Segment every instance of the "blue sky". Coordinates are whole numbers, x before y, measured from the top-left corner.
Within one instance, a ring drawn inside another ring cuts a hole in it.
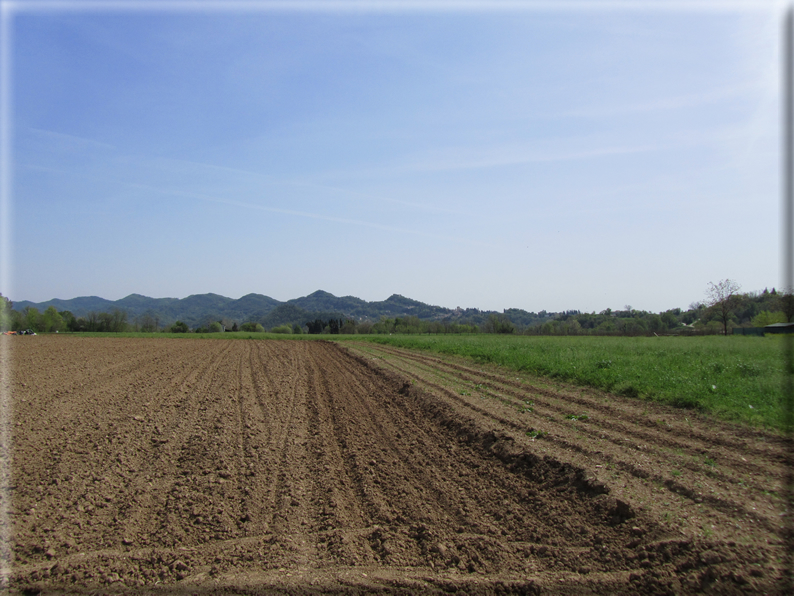
[[[151,11],[63,10],[17,11],[13,14],[11,268],[2,294],[33,301],[91,295],[117,300],[133,292],[160,298],[212,292],[235,298],[254,291],[283,301],[319,290],[381,301],[393,293],[452,308],[598,311],[627,305],[656,312],[703,299],[708,282],[731,277],[747,292],[780,285],[779,109],[780,4],[759,2],[754,9],[702,9],[679,2],[677,10],[635,10],[604,4],[594,10],[410,10],[322,10]]]

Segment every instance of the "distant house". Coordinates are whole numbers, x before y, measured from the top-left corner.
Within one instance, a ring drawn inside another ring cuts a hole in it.
[[[762,336],[766,334],[794,334],[794,323],[776,323],[761,327],[734,327],[731,332],[735,335],[751,335]]]
[[[794,333],[794,323],[774,323],[776,324],[771,324],[764,327],[764,333],[784,333]]]

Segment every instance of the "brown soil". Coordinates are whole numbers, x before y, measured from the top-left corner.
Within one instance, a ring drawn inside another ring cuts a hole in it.
[[[783,552],[779,538],[782,443],[775,435],[699,418],[692,414],[466,362],[367,344],[340,345],[309,341],[148,340],[39,336],[2,339],[10,347],[11,367],[3,382],[11,398],[12,478],[6,478],[13,557],[6,581],[13,593],[169,594],[350,593],[588,594],[775,593]]]

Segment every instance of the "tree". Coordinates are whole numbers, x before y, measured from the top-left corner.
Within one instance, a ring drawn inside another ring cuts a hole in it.
[[[26,307],[23,311],[24,318],[23,325],[25,329],[30,329],[36,332],[42,331],[41,326],[41,315],[35,307]]]
[[[782,310],[786,318],[786,322],[792,322],[794,319],[794,290],[790,289],[777,294],[781,310]]]
[[[307,323],[308,331],[309,334],[321,334],[325,325],[324,322],[319,319],[315,319],[312,323],[311,321]]]
[[[786,315],[782,312],[762,311],[754,317],[753,316],[751,323],[753,327],[764,327],[771,324],[788,322],[786,320]]]
[[[357,330],[356,329],[356,322],[348,318],[343,325],[339,328],[339,333],[344,334],[356,334]]]
[[[188,333],[189,329],[187,324],[178,320],[171,326],[170,331],[172,333]]]
[[[99,322],[99,327],[95,331],[106,332],[114,332],[114,316],[110,313],[102,312],[98,314]]]
[[[155,317],[152,313],[147,312],[143,314],[140,318],[140,330],[143,332],[154,332],[158,330],[158,323]]]
[[[724,335],[728,334],[728,324],[734,311],[738,309],[743,300],[743,296],[739,294],[740,286],[739,284],[729,279],[724,279],[715,284],[710,282],[706,293],[707,297],[706,303],[710,311],[722,325]]]
[[[65,330],[65,323],[62,316],[57,311],[54,306],[49,306],[42,315],[42,323],[43,331],[48,332],[59,332]]]
[[[220,323],[221,322],[214,321],[209,325],[209,329],[208,327],[210,333],[215,333],[220,332],[222,331],[222,327]]]
[[[661,314],[660,318],[664,329],[668,329],[678,327],[679,323],[675,313],[669,310]]]
[[[582,332],[582,327],[576,318],[572,318],[565,322],[564,327],[566,334],[577,335]]]
[[[119,333],[127,330],[127,312],[116,308],[111,313],[108,321],[109,327],[108,331]]]
[[[7,331],[11,326],[11,315],[13,304],[9,299],[5,297],[0,293],[0,331]]]
[[[505,314],[490,314],[483,326],[483,332],[487,333],[510,334],[514,332],[515,328],[513,324]]]
[[[64,323],[64,329],[71,331],[73,331],[74,325],[75,327],[76,319],[72,312],[67,310],[58,312],[61,316]]]

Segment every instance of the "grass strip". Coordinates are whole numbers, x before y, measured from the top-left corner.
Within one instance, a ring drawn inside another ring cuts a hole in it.
[[[778,337],[720,336],[690,337],[541,337],[482,335],[460,336],[354,336],[376,343],[466,357],[478,362],[496,364],[511,369],[600,389],[624,396],[655,401],[679,407],[711,412],[722,418],[777,429],[783,428],[783,370],[782,343]]]

